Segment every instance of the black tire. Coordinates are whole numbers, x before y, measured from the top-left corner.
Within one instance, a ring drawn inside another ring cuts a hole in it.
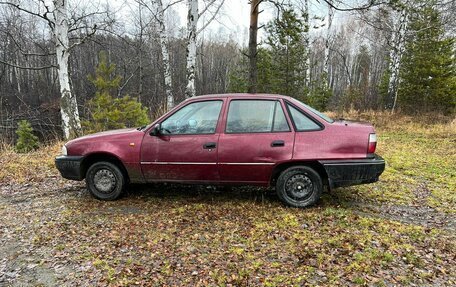
[[[323,186],[321,176],[313,169],[306,166],[295,166],[287,169],[281,173],[277,181],[276,186],[277,195],[285,205],[293,207],[303,208],[315,204],[319,199],[322,193]]]
[[[92,195],[97,199],[109,201],[117,199],[121,194],[125,186],[126,181],[125,176],[122,172],[119,167],[112,163],[108,162],[96,162],[90,166],[87,172],[86,177],[87,188]]]

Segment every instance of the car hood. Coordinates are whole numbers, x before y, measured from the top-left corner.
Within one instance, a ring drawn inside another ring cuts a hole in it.
[[[144,134],[144,132],[134,128],[124,128],[126,129],[121,129],[105,131],[87,135],[74,139],[68,142],[66,145],[71,145],[75,143],[91,140],[89,141],[110,140],[121,138],[125,138],[137,136],[139,134]]]

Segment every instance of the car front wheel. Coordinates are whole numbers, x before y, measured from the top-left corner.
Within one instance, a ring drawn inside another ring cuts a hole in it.
[[[88,170],[86,175],[86,179],[87,187],[90,193],[96,198],[102,200],[114,200],[118,198],[121,194],[125,186],[125,177],[119,167],[112,163],[108,162],[97,162],[92,164]]]
[[[281,173],[277,181],[276,188],[278,196],[285,204],[294,207],[298,207],[300,208],[307,207],[316,203],[319,199],[322,193],[322,180],[319,174],[312,168],[305,166],[295,166],[287,169]]]

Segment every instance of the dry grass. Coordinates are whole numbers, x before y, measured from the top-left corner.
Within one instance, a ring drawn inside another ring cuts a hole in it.
[[[433,127],[442,130],[456,132],[456,117],[452,116],[447,116],[440,114],[435,114],[427,113],[414,116],[388,112],[371,110],[361,112],[356,110],[348,110],[350,111],[338,112],[327,112],[326,114],[335,119],[344,118],[342,119],[351,120],[366,121],[372,123],[375,127],[385,129],[405,129],[409,130],[415,128],[422,129],[420,128]]]
[[[22,184],[20,183],[35,182],[39,182],[51,176],[56,176],[59,172],[55,169],[54,162],[54,157],[58,155],[63,144],[63,142],[56,142],[56,143],[44,146],[33,152],[22,154],[16,152],[12,146],[8,145],[2,145],[0,152],[0,166],[2,167],[0,170],[0,183],[8,182]]]

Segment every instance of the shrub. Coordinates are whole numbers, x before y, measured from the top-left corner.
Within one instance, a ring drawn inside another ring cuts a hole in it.
[[[31,151],[36,150],[38,147],[38,137],[33,134],[33,128],[32,128],[30,123],[26,120],[21,120],[18,125],[18,129],[16,131],[17,136],[18,134],[18,138],[16,146],[16,151],[19,153],[27,153]]]

